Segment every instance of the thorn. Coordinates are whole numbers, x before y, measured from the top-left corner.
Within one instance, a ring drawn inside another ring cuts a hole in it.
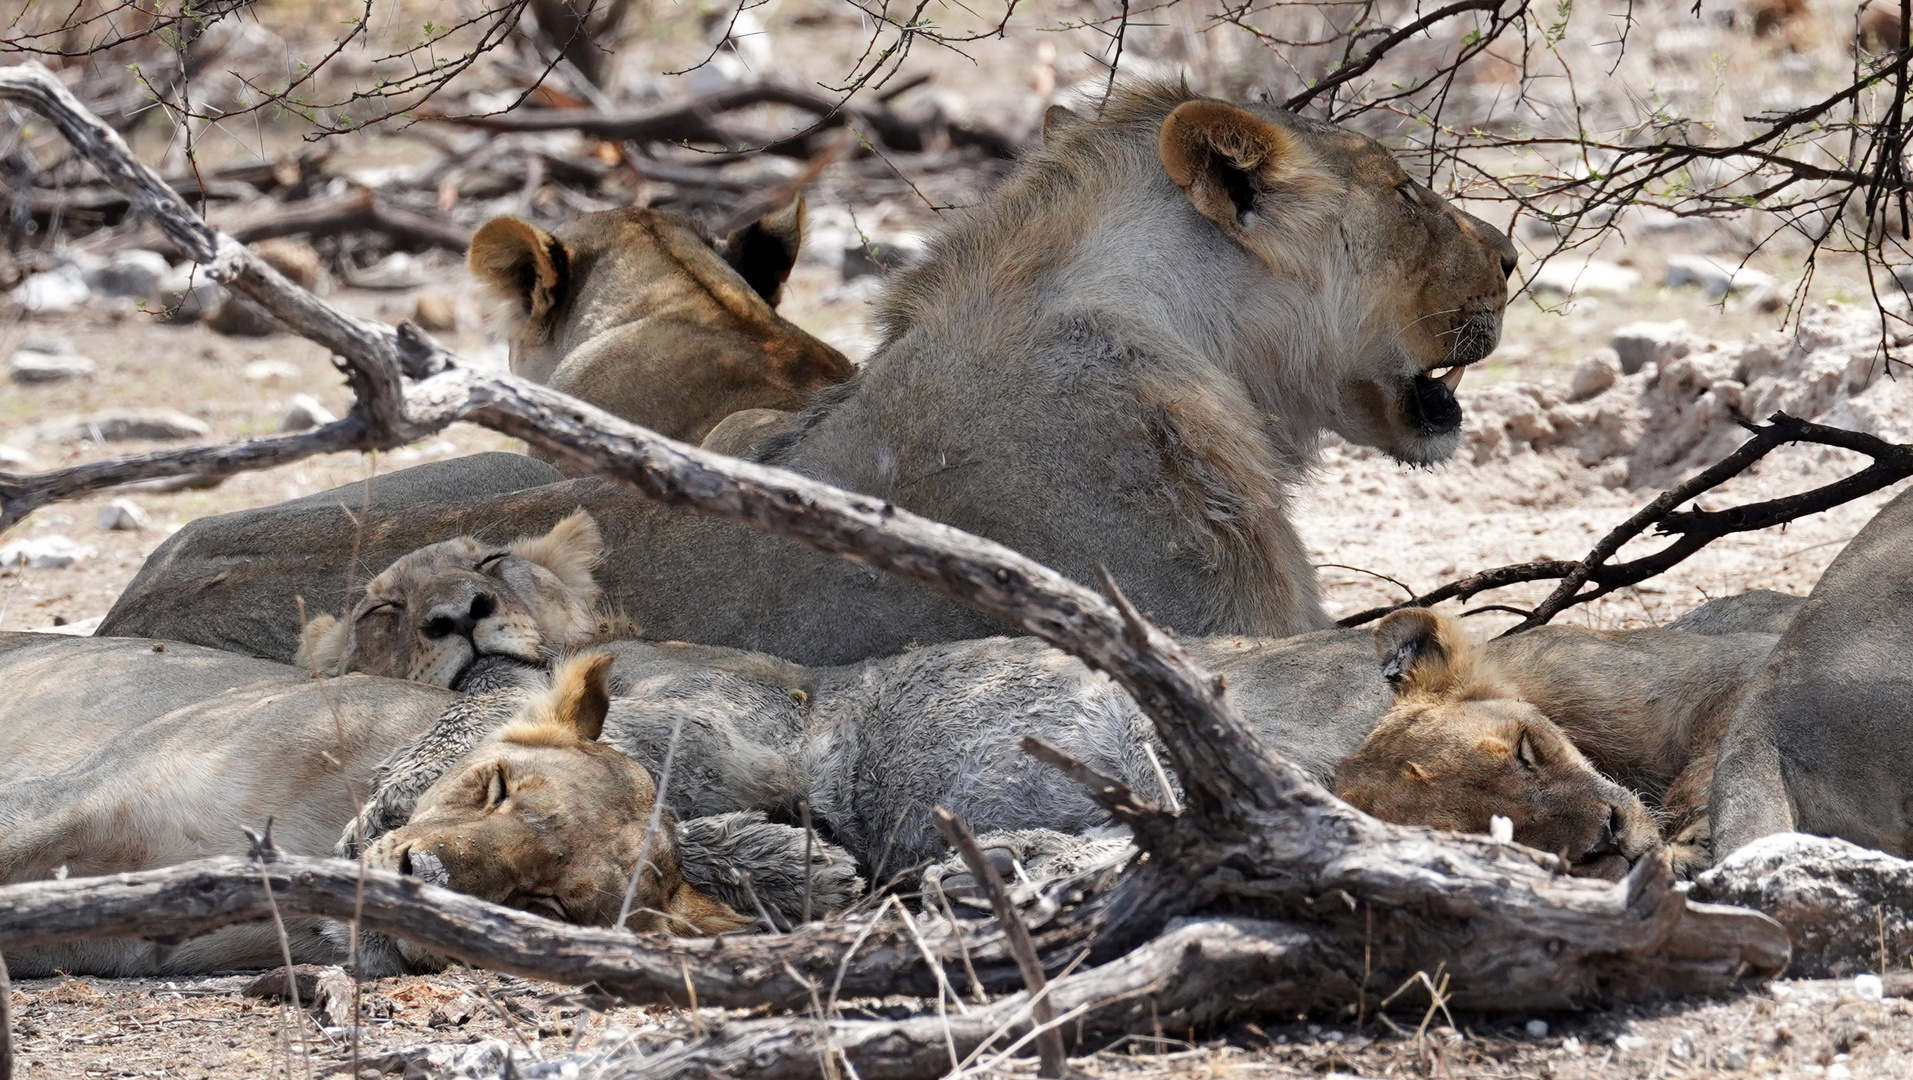
[[[1125,639],[1133,646],[1139,649],[1148,647],[1149,627],[1117,585],[1105,566],[1100,563],[1095,567],[1104,589],[1123,622]]]

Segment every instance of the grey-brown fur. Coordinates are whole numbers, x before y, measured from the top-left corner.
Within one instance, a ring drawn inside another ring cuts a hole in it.
[[[1838,838],[1905,858],[1913,855],[1913,671],[1913,491],[1899,493],[1834,559],[1780,638],[1764,668],[1747,689],[1729,727],[1713,781],[1714,849],[1722,858],[1751,841],[1780,832],[1799,832]]]
[[[1070,124],[979,205],[949,217],[924,266],[901,277],[884,307],[885,338],[856,379],[768,454],[774,463],[1000,541],[1081,581],[1104,565],[1139,608],[1180,633],[1283,635],[1325,626],[1309,557],[1287,519],[1287,498],[1325,428],[1418,462],[1451,452],[1455,432],[1417,429],[1403,411],[1428,371],[1481,359],[1497,335],[1514,251],[1504,237],[1413,183],[1378,143],[1256,105],[1255,127],[1298,152],[1257,162],[1255,205],[1217,219],[1166,171],[1158,136],[1192,94],[1150,86],[1116,96],[1108,120]],[[372,567],[461,532],[538,532],[581,505],[599,521],[610,555],[598,576],[607,599],[652,636],[758,650],[813,664],[841,663],[1003,630],[973,610],[908,583],[723,521],[651,503],[610,481],[585,479],[538,489],[381,508],[370,515],[361,556]],[[355,527],[338,511],[305,509],[205,519],[190,524],[153,556],[104,622],[101,633],[175,636],[281,660],[293,655],[298,630],[292,597],[303,594],[309,610],[342,610]]]

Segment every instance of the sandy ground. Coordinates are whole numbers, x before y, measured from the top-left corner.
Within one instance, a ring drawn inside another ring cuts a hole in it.
[[[1218,1037],[1191,1043],[1171,1031],[1072,1058],[1072,1068],[1090,1077],[1465,1077],[1558,1080],[1659,1080],[1671,1077],[1751,1077],[1892,1078],[1913,1075],[1913,1001],[1863,999],[1850,981],[1800,980],[1730,999],[1629,1007],[1596,1013],[1525,1017],[1446,1016],[1410,992],[1392,1015],[1240,1025]],[[350,1075],[353,1056],[349,1029],[299,1020],[284,1004],[243,995],[249,975],[171,980],[38,979],[15,984],[17,1074],[25,1080],[89,1076],[191,1080]],[[736,1011],[611,1008],[553,985],[456,968],[438,976],[387,979],[363,986],[358,1075],[440,1075],[459,1057],[498,1057],[508,1051],[519,1067],[634,1041],[647,1049],[694,1037],[719,1020],[747,1016]],[[876,1019],[899,1008],[931,1005],[897,999],[846,1004],[846,1019]],[[1034,1076],[1034,1060],[1015,1058],[980,1075]]]

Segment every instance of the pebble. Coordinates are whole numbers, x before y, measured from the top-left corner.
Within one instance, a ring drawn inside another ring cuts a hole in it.
[[[292,395],[287,411],[282,416],[279,428],[282,432],[304,431],[331,423],[337,419],[335,415],[311,395],[301,393]]]
[[[1688,331],[1688,325],[1683,319],[1665,323],[1643,322],[1630,323],[1616,329],[1610,339],[1610,347],[1614,350],[1623,374],[1634,374],[1650,362],[1658,364],[1687,355],[1689,347],[1682,339]]]
[[[242,370],[242,377],[250,381],[296,380],[301,374],[300,368],[291,362],[278,359],[264,359],[248,363]]]
[[[1538,1018],[1527,1021],[1525,1029],[1529,1036],[1537,1039],[1546,1037],[1550,1029],[1547,1022]]]
[[[207,424],[189,415],[170,409],[125,409],[63,418],[40,425],[30,431],[32,439],[39,442],[76,442],[85,440],[114,441],[146,440],[165,441],[207,437],[211,430]]]
[[[1855,976],[1853,982],[1854,992],[1864,1001],[1880,1003],[1884,997],[1884,984],[1880,976],[1869,973],[1863,973]]]
[[[24,384],[49,383],[90,376],[96,371],[97,366],[93,360],[80,356],[22,348],[14,353],[8,362],[8,375],[13,382]]]
[[[1510,818],[1500,815],[1492,815],[1490,822],[1490,835],[1492,839],[1504,843],[1512,843],[1514,838],[1513,825]]]
[[[131,499],[122,497],[114,499],[101,508],[96,525],[102,531],[138,531],[149,527],[151,523],[150,517],[144,509]]]
[[[1776,282],[1771,275],[1753,269],[1725,263],[1704,255],[1674,255],[1666,259],[1663,270],[1663,285],[1670,288],[1696,284],[1711,299],[1718,300],[1732,293],[1773,286]]]
[[[52,534],[38,537],[22,538],[0,546],[0,573],[17,572],[23,568],[42,569],[63,569],[96,553],[96,549],[88,545],[81,545],[64,536]]]
[[[1604,393],[1618,382],[1622,371],[1618,356],[1613,349],[1604,349],[1586,357],[1577,363],[1570,377],[1570,401],[1575,402],[1585,401]]]
[[[92,290],[106,296],[153,300],[159,297],[161,286],[171,274],[171,268],[165,257],[156,252],[142,249],[131,249],[115,253],[104,264],[85,273],[85,281]]]
[[[1538,292],[1552,292],[1567,296],[1595,293],[1614,295],[1625,294],[1641,283],[1641,274],[1636,270],[1603,260],[1580,260],[1558,257],[1539,268],[1529,280],[1529,289]]]
[[[30,454],[19,448],[4,444],[0,444],[0,465],[13,469],[34,469],[37,465],[36,459]]]
[[[92,291],[86,283],[84,275],[79,266],[63,265],[50,270],[29,276],[8,295],[29,312],[37,314],[53,314],[72,310],[89,300]]]

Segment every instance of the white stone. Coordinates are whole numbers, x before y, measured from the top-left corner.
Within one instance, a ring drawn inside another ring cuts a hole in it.
[[[37,467],[36,459],[26,451],[16,447],[0,443],[0,466],[4,466],[10,469],[32,469]]]
[[[1666,258],[1663,271],[1663,285],[1670,288],[1692,285],[1698,286],[1711,299],[1718,300],[1728,295],[1763,287],[1771,288],[1776,282],[1772,276],[1760,271],[1728,263],[1703,255],[1676,255]]]
[[[77,266],[63,265],[42,273],[31,275],[9,293],[11,298],[33,314],[49,314],[69,311],[86,302],[91,297],[91,290],[87,285],[83,273]]]
[[[1850,1080],[1852,1074],[1849,1066],[1843,1063],[1836,1062],[1827,1066],[1824,1075],[1827,1080]]]
[[[1622,373],[1631,375],[1640,370],[1648,363],[1661,363],[1686,355],[1692,348],[1682,340],[1688,333],[1688,325],[1683,319],[1667,323],[1637,322],[1618,327],[1610,337],[1610,346],[1616,354]]]
[[[1513,826],[1510,818],[1500,815],[1492,815],[1490,823],[1490,835],[1492,839],[1505,843],[1513,843]]]
[[[65,355],[23,348],[14,353],[8,364],[8,375],[13,382],[25,384],[57,382],[73,378],[91,376],[96,370],[96,364],[91,359],[74,355]]]
[[[1537,292],[1549,292],[1572,296],[1594,293],[1622,296],[1640,284],[1642,275],[1636,270],[1603,260],[1556,257],[1537,270],[1529,280],[1530,289]]]
[[[97,524],[100,531],[139,531],[151,525],[150,516],[132,499],[123,497],[114,499],[100,509]]]
[[[1614,1044],[1617,1049],[1624,1053],[1635,1051],[1646,1046],[1647,1040],[1642,1036],[1623,1034],[1615,1037]]]
[[[39,442],[118,441],[148,440],[165,441],[207,437],[211,427],[194,417],[170,409],[125,409],[63,418],[42,424],[30,431],[32,439]]]
[[[1577,363],[1570,378],[1569,399],[1574,402],[1586,401],[1612,388],[1620,378],[1621,372],[1618,356],[1610,348],[1588,356]]]
[[[64,569],[97,552],[92,546],[79,544],[64,536],[54,534],[15,540],[0,546],[0,573],[17,572],[24,568],[41,569]]]
[[[297,379],[302,372],[298,366],[288,361],[277,359],[264,359],[248,363],[242,370],[242,377],[250,381],[268,381]]]
[[[1524,1027],[1529,1037],[1538,1038],[1544,1038],[1548,1035],[1550,1028],[1546,1021],[1537,1018],[1529,1020]]]
[[[288,409],[281,418],[279,430],[283,432],[304,431],[331,423],[337,419],[335,415],[311,395],[301,393],[292,395]]]
[[[161,286],[170,275],[171,269],[164,256],[150,250],[132,249],[115,253],[101,266],[86,273],[85,279],[90,288],[105,296],[152,300],[158,298]]]
[[[35,628],[28,628],[28,632],[70,636],[93,636],[105,615],[98,615],[89,618],[61,625]]]
[[[1583,1045],[1578,1037],[1570,1036],[1562,1041],[1561,1048],[1564,1053],[1575,1056],[1581,1055],[1584,1051]]]
[[[1869,973],[1863,973],[1855,976],[1853,982],[1855,992],[1863,1001],[1878,1002],[1884,999],[1884,984],[1880,976]]]

